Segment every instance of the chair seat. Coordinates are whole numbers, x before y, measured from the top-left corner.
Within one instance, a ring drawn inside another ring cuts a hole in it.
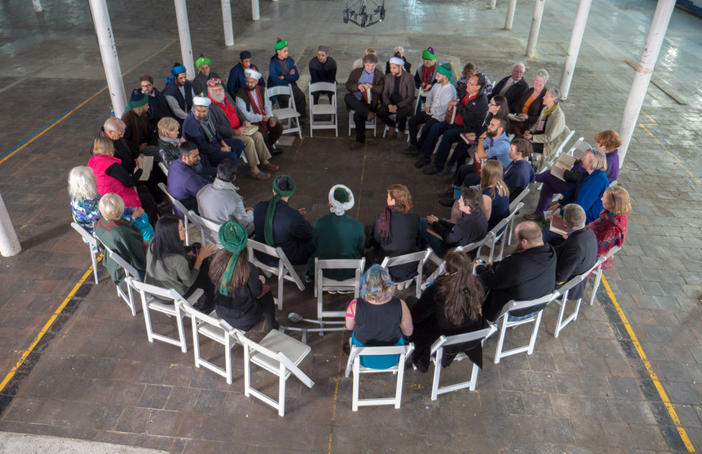
[[[149,309],[157,311],[165,314],[174,316],[177,315],[176,312],[175,305],[171,303],[171,304],[164,303],[159,300],[152,298],[148,303]]]
[[[325,277],[323,277],[322,284],[324,291],[342,289],[355,289],[355,279],[347,279],[341,281]]]
[[[281,353],[287,357],[294,365],[299,365],[301,362],[311,350],[311,347],[291,337],[284,334],[277,330],[272,330],[258,343],[263,347],[276,353]],[[281,364],[276,360],[265,355],[259,352],[254,352],[251,357],[251,361],[277,375]]]
[[[225,334],[221,328],[217,328],[212,326],[208,324],[201,324],[198,328],[198,332],[203,335],[213,340],[222,344],[226,343]]]
[[[313,106],[312,110],[312,114],[317,115],[335,115],[336,113],[336,107],[330,104],[317,104]]]
[[[289,106],[288,108],[272,109],[273,116],[281,120],[300,116],[300,114],[291,108]]]

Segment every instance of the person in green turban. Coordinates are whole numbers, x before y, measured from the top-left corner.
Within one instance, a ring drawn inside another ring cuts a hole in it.
[[[207,81],[212,78],[222,79],[219,75],[211,69],[211,60],[207,57],[201,54],[199,58],[195,61],[195,65],[198,72],[197,76],[193,79],[192,84],[194,92],[198,95],[201,93],[207,94]]]
[[[273,297],[269,286],[265,285],[265,279],[256,266],[250,263],[247,247],[248,236],[245,228],[236,221],[228,221],[220,227],[218,235],[223,249],[219,250],[212,260],[209,270],[209,276],[216,289],[214,301],[217,315],[229,323],[232,327],[245,331],[249,331],[265,319],[267,324],[267,330],[279,328],[275,316],[275,309]]]
[[[149,110],[149,97],[138,88],[132,91],[127,107],[121,118],[126,125],[125,133],[123,137],[129,144],[132,149],[140,152],[144,151],[149,144],[150,139],[149,118],[148,112]]]
[[[437,55],[433,48],[430,46],[422,52],[422,62],[417,69],[414,79],[416,88],[420,91],[420,95],[424,101],[424,99],[431,88],[436,82],[435,78],[437,70]]]
[[[298,86],[297,81],[300,75],[293,59],[289,55],[288,42],[278,38],[274,46],[275,54],[271,57],[269,67],[268,87],[281,86],[290,86],[293,93],[295,107],[302,117],[299,118],[300,122],[306,118],[306,96]],[[281,95],[272,100],[273,104],[277,101],[281,108],[287,108],[289,104],[289,96]]]

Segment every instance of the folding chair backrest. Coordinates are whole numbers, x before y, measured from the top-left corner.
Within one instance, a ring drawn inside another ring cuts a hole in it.
[[[496,327],[493,326],[479,330],[460,334],[451,336],[442,336],[434,342],[431,348],[431,353],[433,353],[440,348],[445,348],[453,345],[466,343],[481,340],[487,337],[496,331]]]
[[[168,168],[164,162],[159,161],[158,164],[159,167],[167,178],[168,175]]]
[[[269,99],[276,96],[281,95],[285,95],[289,96],[293,98],[292,94],[292,90],[290,85],[280,85],[278,86],[268,87],[266,90],[266,97]]]
[[[391,267],[413,263],[417,263],[417,274],[406,281],[410,284],[414,280],[416,283],[416,296],[417,298],[421,297],[423,268],[432,252],[431,248],[426,249],[428,250],[419,251],[412,253],[405,254],[393,257],[385,257],[380,266],[387,270]]]
[[[90,233],[81,226],[75,222],[71,222],[71,226],[75,231],[79,233],[82,238],[84,242],[88,243],[94,250],[98,250],[98,241],[95,236]]]
[[[187,217],[189,210],[177,199],[168,192],[167,187],[164,183],[158,183],[158,187],[165,193],[173,205],[181,212],[183,216]]]
[[[281,247],[272,247],[266,244],[250,239],[246,242],[249,254],[249,261],[265,272],[275,274],[277,278],[277,292],[274,300],[279,310],[282,310],[283,304],[284,281],[289,281],[295,284],[300,291],[304,290],[305,286],[284,252]],[[277,266],[268,265],[256,257],[256,252],[266,255],[277,260]]]
[[[331,82],[317,82],[309,85],[309,91],[310,95],[311,95],[317,92],[333,92],[334,96],[332,99],[332,103],[336,103],[336,84]]]
[[[148,295],[153,296],[161,300],[171,301],[175,302],[183,298],[173,289],[168,289],[138,281],[138,280],[131,279],[131,286],[141,293]]]
[[[572,152],[571,155],[579,159],[583,159],[582,158],[589,149],[590,151],[593,147],[589,143],[584,140],[584,137],[580,137],[573,145],[571,148]]]
[[[511,201],[509,207],[510,213],[515,212],[519,210],[517,207],[526,197],[529,193],[530,191],[529,187],[525,187],[521,192],[515,199]]]
[[[203,245],[210,243],[214,244],[220,248],[222,248],[218,241],[218,235],[221,225],[215,222],[198,215],[193,210],[189,210],[188,214],[195,224],[200,228]]]
[[[513,300],[509,301],[503,308],[498,318],[505,316],[510,312],[527,309],[533,307],[548,303],[554,299],[559,296],[560,292],[556,291],[535,299],[518,301]]]
[[[359,259],[315,259],[315,280],[317,289],[327,288],[327,282],[331,288],[338,289],[345,288],[354,290],[354,298],[359,297],[360,287],[360,281],[365,265],[365,258]],[[332,269],[349,270],[353,269],[355,272],[353,283],[348,280],[344,281],[324,280],[323,275],[323,271]]]
[[[134,279],[139,280],[139,272],[130,264],[124,259],[116,253],[102,243],[110,258],[118,264],[124,271],[126,276],[131,277]]]

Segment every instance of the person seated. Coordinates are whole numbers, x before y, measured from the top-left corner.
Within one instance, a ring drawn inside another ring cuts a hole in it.
[[[126,127],[124,138],[128,143],[131,149],[139,152],[143,152],[149,144],[151,135],[149,129],[149,118],[148,111],[150,107],[148,102],[149,97],[141,92],[141,87],[132,91],[126,110],[120,119],[125,123]]]
[[[451,336],[479,330],[486,326],[482,314],[482,305],[485,298],[485,294],[482,283],[478,277],[471,272],[473,268],[470,257],[465,252],[449,251],[445,257],[445,272],[424,291],[416,304],[412,306],[411,313],[414,324],[414,331],[409,340],[416,345],[412,364],[423,373],[428,370],[430,363],[431,346],[441,336]],[[435,367],[448,367],[457,354],[463,350],[472,362],[482,368],[482,345],[480,341],[476,341],[447,347],[444,351],[441,365]]]
[[[109,117],[104,123],[102,127],[101,133],[112,141],[114,156],[119,159],[122,166],[129,175],[134,174],[137,168],[137,160],[139,157],[139,149],[132,149],[128,142],[124,138],[126,131],[126,124],[121,119],[114,117]]]
[[[598,243],[598,257],[605,255],[614,247],[622,247],[625,239],[627,227],[628,214],[631,210],[630,198],[627,190],[620,186],[614,186],[606,189],[602,199],[603,209],[599,217],[587,225],[587,228],[593,230],[596,236]],[[611,268],[612,264],[612,256],[601,265],[603,270],[607,270]]]
[[[96,237],[106,246],[135,268],[142,278],[145,271],[145,261],[144,244],[140,230],[132,223],[122,218],[125,208],[124,203],[119,195],[112,193],[108,193],[103,195],[99,202],[98,206],[101,216],[94,224],[94,232]],[[112,280],[116,285],[122,282],[125,277],[123,268],[106,254],[102,262],[108,271]]]
[[[352,69],[353,70],[359,68],[363,68],[364,65],[363,58],[367,56],[368,55],[375,55],[377,58],[377,52],[372,48],[368,48],[363,51],[363,52],[360,58],[356,59],[352,64],[351,70]]]
[[[404,336],[410,337],[413,332],[412,316],[409,309],[404,301],[394,295],[395,288],[390,278],[388,271],[383,269],[377,264],[373,264],[364,274],[361,280],[360,297],[351,301],[346,310],[345,323],[347,329],[352,331],[351,343],[355,346],[398,346],[405,345]],[[399,360],[399,355],[381,355],[375,356],[360,357],[360,362],[363,367],[375,369],[387,369],[397,364]]]
[[[295,209],[288,205],[288,201],[295,191],[296,186],[292,178],[286,175],[280,175],[273,179],[273,198],[269,201],[262,201],[254,206],[254,224],[255,230],[254,239],[274,247],[281,247],[283,251],[292,265],[302,265],[307,263],[315,248],[313,241],[313,229],[303,216],[306,212],[305,208]],[[275,265],[277,261],[266,256],[260,256],[259,259],[266,264]]]
[[[403,71],[411,75],[411,63],[406,60],[405,53],[405,49],[401,46],[396,46],[393,50],[393,57],[397,57],[403,61],[402,67]],[[389,60],[386,64],[386,74],[390,73],[390,63]]]
[[[418,95],[420,98],[415,114],[420,113],[422,108],[422,103],[426,101],[426,98],[429,92],[438,81],[436,77],[438,72],[437,57],[436,53],[433,48],[430,46],[422,52],[422,62],[418,67],[414,75],[415,86],[418,91]]]
[[[525,65],[521,62],[513,64],[510,75],[500,80],[494,87],[492,93],[492,100],[496,96],[504,96],[507,100],[510,112],[520,112],[520,103],[525,93],[530,89],[523,77],[525,73]]]
[[[148,101],[149,107],[148,111],[149,125],[149,130],[150,138],[149,143],[152,145],[156,144],[158,136],[157,133],[157,124],[162,118],[172,115],[165,97],[154,85],[153,78],[151,75],[142,75],[140,78],[140,87],[143,94],[148,96]]]
[[[237,192],[238,188],[234,184],[237,178],[237,164],[230,160],[223,160],[217,168],[217,176],[213,183],[208,184],[198,191],[196,196],[198,208],[202,217],[221,225],[230,220],[234,220],[243,226],[249,235],[254,231],[253,207],[245,207],[242,196]],[[207,232],[211,242],[217,243],[218,237]]]
[[[169,168],[172,162],[180,159],[180,145],[186,141],[183,137],[180,137],[180,125],[173,117],[163,117],[158,124],[158,136],[159,134],[158,145],[159,149],[158,154],[160,160]],[[213,180],[216,174],[216,169],[206,165],[202,160],[192,168],[199,175],[207,181]]]
[[[199,58],[195,62],[196,69],[198,73],[192,82],[193,92],[198,95],[203,93],[207,93],[207,81],[214,78],[221,80],[221,77],[215,72],[211,70],[211,60],[207,57],[201,54]]]
[[[412,156],[418,155],[426,140],[432,127],[445,119],[448,107],[450,102],[456,99],[456,93],[455,88],[451,82],[452,69],[450,63],[444,63],[438,67],[437,72],[435,77],[437,82],[431,88],[426,97],[426,105],[423,110],[412,116],[408,122],[410,139],[410,145],[407,150],[406,153]],[[417,138],[418,128],[422,123],[421,137]]]
[[[389,62],[390,71],[385,75],[382,96],[382,104],[378,110],[378,117],[390,128],[387,137],[392,140],[397,132],[397,139],[402,139],[407,119],[411,112],[415,91],[411,75],[403,69],[403,60],[397,57],[392,57]],[[393,114],[395,118],[391,118]]]
[[[193,99],[195,95],[191,82],[187,80],[186,71],[186,67],[176,62],[171,70],[172,78],[167,78],[167,84],[163,91],[165,97],[171,111],[171,115],[181,122],[183,122],[193,106]]]
[[[566,125],[564,113],[560,107],[559,101],[560,97],[560,91],[555,88],[549,88],[543,98],[543,104],[544,108],[538,118],[538,121],[531,126],[522,136],[531,141],[533,146],[533,153],[541,153],[540,165],[550,162],[554,158],[558,148],[570,131]]]
[[[509,155],[511,162],[505,167],[503,179],[509,191],[510,197],[509,201],[511,202],[526,188],[535,181],[535,173],[532,165],[527,161],[532,151],[532,146],[530,142],[523,138],[515,138],[510,145],[509,150]]]
[[[196,145],[191,142],[184,142],[180,148],[180,159],[172,162],[169,168],[167,187],[169,194],[182,203],[186,209],[195,211],[198,214],[198,206],[196,198],[197,192],[209,183],[196,173],[193,167],[199,163],[200,159],[199,151]],[[174,206],[174,209],[181,219],[184,217],[185,213],[181,213],[179,209]]]
[[[244,144],[244,154],[248,162],[251,177],[260,181],[264,181],[270,178],[268,171],[278,171],[279,167],[269,161],[271,155],[260,131],[250,132],[251,123],[246,121],[242,122],[236,112],[234,101],[225,92],[220,79],[210,79],[208,83],[208,96],[212,103],[209,109],[209,115],[218,132],[222,137],[240,141]]]
[[[215,293],[214,302],[217,315],[235,328],[243,331],[258,330],[263,328],[262,322],[265,320],[267,327],[266,331],[277,329],[279,325],[275,318],[275,307],[273,297],[269,286],[265,284],[265,278],[256,266],[250,263],[248,251],[246,246],[248,238],[245,228],[235,221],[228,221],[219,229],[219,241],[223,248],[216,253],[211,262],[209,269],[209,277],[215,287]]]
[[[245,70],[245,84],[236,93],[236,104],[237,110],[242,116],[244,120],[259,127],[259,131],[263,136],[266,145],[272,155],[282,154],[283,150],[275,146],[283,131],[283,126],[277,118],[273,116],[271,103],[265,94],[265,88],[259,83],[262,79],[262,75],[256,70],[250,68]]]
[[[329,56],[329,47],[322,45],[320,45],[317,50],[317,55],[311,59],[309,63],[310,83],[326,82],[329,83],[336,84],[336,79],[337,65],[335,60]],[[333,92],[321,92],[322,91],[313,93],[313,102],[317,105],[320,95],[323,93],[327,94],[330,103],[332,102]]]
[[[337,183],[329,190],[328,200],[331,213],[317,220],[314,225],[313,235],[314,253],[309,257],[306,280],[313,283],[315,277],[315,259],[359,259],[363,256],[365,240],[364,226],[358,221],[349,216],[345,213],[352,208],[355,202],[352,191],[346,186]],[[336,270],[324,270],[324,277],[340,281],[354,278],[354,270],[340,269]]]
[[[148,246],[146,256],[146,270],[145,283],[168,289],[174,289],[181,297],[188,298],[197,288],[205,291],[194,307],[204,313],[209,314],[214,308],[214,288],[208,276],[208,258],[216,252],[218,248],[213,244],[209,244],[200,248],[197,254],[187,253],[184,245],[185,237],[185,228],[183,222],[175,216],[169,214],[161,217],[156,225],[154,238]]]
[[[305,95],[295,82],[299,79],[299,73],[294,61],[291,57],[288,56],[289,52],[287,41],[278,39],[274,47],[275,53],[270,60],[269,68],[268,87],[281,86],[289,85],[292,91],[297,111],[300,115],[299,120],[302,121],[306,118],[306,104]],[[287,95],[276,96],[277,101],[281,108],[288,108],[289,101]]]
[[[246,50],[240,53],[240,60],[230,71],[227,83],[227,93],[233,98],[235,98],[240,89],[246,85],[246,79],[245,72],[248,68],[260,74],[260,70],[256,65],[252,63],[252,55],[250,51]],[[260,76],[255,83],[265,92],[265,82]]]
[[[352,70],[346,83],[346,87],[348,91],[344,99],[346,105],[349,110],[354,112],[353,116],[356,132],[356,143],[350,148],[355,149],[362,147],[365,142],[365,129],[366,123],[376,112],[381,99],[384,87],[384,76],[381,70],[377,68],[378,59],[376,55],[370,54],[363,57],[363,67]]]
[[[598,132],[594,135],[595,143],[595,147],[599,150],[605,153],[607,166],[607,175],[610,185],[618,179],[620,168],[620,164],[618,150],[622,143],[620,136],[616,131],[610,129]]]
[[[240,159],[241,154],[244,150],[243,142],[237,139],[223,137],[215,126],[214,122],[209,113],[211,102],[210,98],[198,96],[194,98],[194,106],[191,112],[187,116],[183,124],[183,135],[186,140],[194,142],[197,147],[206,158],[208,166],[216,166],[225,159],[230,159],[236,162]]]
[[[372,251],[371,263],[379,263],[386,257],[393,257],[416,252],[422,249],[421,225],[419,215],[409,212],[412,208],[412,197],[407,186],[400,184],[392,184],[386,188],[386,208],[376,217],[370,240]],[[415,276],[417,268],[415,263],[392,266],[389,270],[393,282],[404,282]]]
[[[498,262],[484,264],[476,262],[476,272],[489,294],[483,305],[483,316],[490,321],[495,321],[505,305],[511,300],[522,301],[540,298],[554,291],[556,283],[557,254],[550,244],[544,244],[540,227],[535,223],[528,220],[517,225],[514,232],[517,242],[518,251]],[[511,316],[523,316],[541,310],[544,306],[512,312]]]
[[[490,230],[498,224],[503,219],[509,215],[509,190],[503,180],[503,167],[499,160],[491,159],[484,162],[481,169],[480,188],[482,192],[482,209],[488,222],[488,229]]]
[[[447,250],[456,246],[464,246],[482,240],[486,235],[489,229],[486,215],[483,209],[483,197],[478,190],[471,188],[463,188],[456,203],[456,213],[451,220],[440,219],[433,214],[428,216],[422,221],[422,235],[425,240],[439,257],[443,257]],[[431,228],[431,233],[427,230]]]
[[[571,279],[590,270],[596,264],[598,247],[596,234],[585,226],[586,217],[583,208],[576,204],[567,204],[563,210],[563,219],[566,231],[565,240],[555,248],[557,256],[556,283],[559,288]],[[568,296],[569,300],[576,300],[582,298],[587,283],[587,279],[581,282],[569,291]]]
[[[544,69],[539,69],[534,77],[533,86],[524,93],[514,109],[510,104],[510,112],[515,115],[511,119],[511,132],[517,136],[522,136],[524,132],[528,130],[536,123],[543,108],[543,99],[546,93],[546,84],[549,78],[548,72]]]
[[[478,74],[478,68],[473,62],[469,62],[464,65],[461,75],[461,77],[456,81],[457,99],[462,99],[466,95],[468,82],[471,77]]]

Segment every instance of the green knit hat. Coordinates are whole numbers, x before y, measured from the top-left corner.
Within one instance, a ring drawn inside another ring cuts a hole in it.
[[[280,50],[288,46],[288,42],[279,38],[278,38],[276,43],[274,46],[274,50]]]
[[[218,235],[220,242],[225,249],[233,254],[228,262],[224,272],[220,281],[219,290],[220,294],[227,296],[229,294],[227,286],[231,279],[239,256],[242,250],[246,248],[248,237],[246,230],[242,225],[235,221],[228,221],[220,227]]]
[[[294,180],[290,176],[284,175],[278,175],[273,181],[273,186],[274,196],[269,203],[266,212],[264,223],[264,238],[267,245],[274,246],[273,221],[278,202],[282,197],[288,197],[294,194],[296,187]]]
[[[138,88],[133,90],[131,94],[130,99],[125,110],[125,113],[134,108],[143,106],[147,104],[149,99],[148,95],[142,93],[140,88]]]
[[[422,54],[422,58],[426,60],[436,60],[437,57],[435,52],[433,48],[432,47],[428,47],[428,48],[424,50]]]
[[[441,74],[445,76],[450,80],[451,80],[452,76],[452,68],[450,63],[446,62],[438,66],[437,71]]]
[[[205,65],[211,66],[211,60],[203,55],[199,55],[201,56],[195,61],[196,68],[198,68],[204,64]]]

